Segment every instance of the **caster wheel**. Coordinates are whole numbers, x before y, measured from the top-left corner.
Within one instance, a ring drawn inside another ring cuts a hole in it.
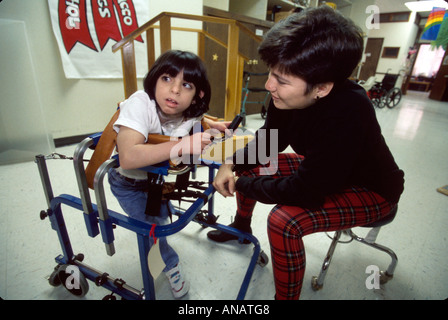
[[[112,301],[110,300],[114,301],[118,299],[115,298],[117,297],[112,294],[114,293],[107,295],[105,297],[104,296],[102,300],[107,300]]]
[[[57,287],[61,285],[61,282],[59,276],[59,269],[60,265],[57,265],[54,269],[54,270],[51,274],[48,279],[50,285],[54,287]]]
[[[78,297],[83,297],[88,292],[89,288],[88,282],[85,277],[80,271],[78,267],[73,265],[62,265],[58,270],[57,274],[62,285],[72,294]]]
[[[268,256],[263,252],[265,251],[261,251],[258,258],[257,263],[258,264],[262,267],[266,266],[268,264],[269,260]]]
[[[380,283],[381,285],[385,284],[390,280],[392,280],[393,276],[393,275],[394,274],[390,275],[386,272],[382,271],[380,271]]]
[[[322,289],[323,288],[323,284],[319,285],[317,280],[319,279],[315,276],[313,276],[311,280],[311,286],[314,291],[317,291]]]

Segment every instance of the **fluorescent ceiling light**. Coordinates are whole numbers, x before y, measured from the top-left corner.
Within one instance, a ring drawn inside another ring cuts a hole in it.
[[[431,11],[435,7],[439,7],[443,8],[448,9],[448,4],[446,1],[442,0],[423,0],[421,1],[416,1],[406,2],[405,5],[412,11],[420,12],[423,11]]]

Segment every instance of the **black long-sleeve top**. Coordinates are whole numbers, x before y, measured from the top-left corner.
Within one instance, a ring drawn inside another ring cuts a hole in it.
[[[389,201],[397,204],[404,187],[404,173],[397,165],[384,139],[372,105],[364,90],[356,84],[348,80],[332,90],[328,96],[319,100],[313,105],[305,109],[283,110],[276,108],[271,100],[265,123],[257,132],[253,142],[258,146],[264,142],[267,151],[271,149],[269,143],[278,143],[278,152],[282,152],[290,145],[294,151],[305,158],[295,173],[290,176],[275,179],[268,175],[254,178],[242,176],[237,180],[236,190],[251,198],[264,203],[281,204],[305,207],[313,207],[322,205],[326,196],[340,191],[351,186],[360,186],[377,193]],[[241,156],[234,155],[235,171],[242,171],[255,167],[257,164],[247,164],[248,151],[253,149],[248,145],[243,151],[245,155],[245,164],[241,164]],[[278,129],[278,141],[271,141],[269,133],[271,129]],[[265,129],[267,134],[263,135],[261,129]]]

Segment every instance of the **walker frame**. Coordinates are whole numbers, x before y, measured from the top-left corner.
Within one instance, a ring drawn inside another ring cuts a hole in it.
[[[87,279],[113,292],[104,298],[115,299],[113,294],[117,294],[124,299],[155,300],[154,280],[150,272],[148,261],[148,254],[150,250],[149,240],[151,236],[157,238],[171,235],[182,230],[186,225],[193,221],[205,227],[210,227],[237,236],[240,243],[247,240],[254,245],[254,251],[236,299],[240,300],[244,299],[256,264],[264,266],[268,263],[268,257],[261,249],[258,239],[254,236],[231,227],[216,223],[217,218],[214,214],[214,201],[213,197],[215,190],[212,184],[215,174],[215,170],[219,168],[219,164],[202,160],[202,164],[209,168],[209,186],[198,192],[194,192],[198,197],[187,210],[174,209],[178,219],[170,224],[161,226],[151,224],[137,220],[107,208],[103,180],[109,170],[118,166],[118,157],[113,157],[102,164],[96,172],[94,179],[94,189],[97,204],[92,203],[86,179],[84,167],[84,154],[88,148],[94,148],[100,137],[102,133],[98,133],[83,140],[76,148],[73,159],[80,197],[67,194],[61,194],[54,197],[45,157],[37,154],[36,159],[48,208],[40,212],[41,219],[49,218],[52,229],[57,232],[62,252],[55,259],[57,264],[49,279],[51,286],[64,285],[74,296],[83,297],[89,289]],[[136,233],[143,282],[143,286],[141,290],[131,287],[123,280],[109,275],[83,263],[84,254],[74,254],[62,211],[62,205],[74,208],[83,213],[86,228],[89,236],[93,238],[101,234],[108,255],[112,256],[115,252],[114,241],[114,226],[122,227]],[[78,266],[80,273],[80,286],[73,288],[65,286],[66,269],[70,266]],[[167,176],[170,172],[168,161],[158,166],[150,166],[143,170]],[[206,204],[209,210],[201,210]]]

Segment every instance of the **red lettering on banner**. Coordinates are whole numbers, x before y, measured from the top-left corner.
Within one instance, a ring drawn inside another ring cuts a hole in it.
[[[138,28],[137,18],[134,5],[132,0],[112,0],[118,13],[119,18],[123,36],[123,38]],[[141,35],[134,40],[140,41],[138,42],[143,42]]]
[[[59,24],[64,45],[67,52],[69,54],[78,41],[79,42],[85,45],[92,50],[97,51],[89,31],[86,13],[86,5],[85,0],[59,0],[58,12],[59,20]]]
[[[112,4],[112,0],[92,0],[92,9],[96,32],[101,50],[103,50],[109,39],[119,41],[121,38],[120,30],[119,30],[117,22],[117,18]]]

